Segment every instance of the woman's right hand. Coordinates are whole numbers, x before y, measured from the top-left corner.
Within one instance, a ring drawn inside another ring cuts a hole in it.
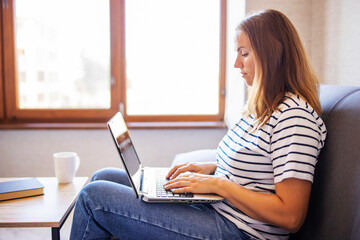
[[[207,162],[205,163],[188,163],[174,166],[169,172],[166,177],[166,178],[171,180],[176,178],[176,177],[182,173],[189,172],[194,172],[196,173],[209,175],[215,172],[215,171],[217,167],[217,163]]]

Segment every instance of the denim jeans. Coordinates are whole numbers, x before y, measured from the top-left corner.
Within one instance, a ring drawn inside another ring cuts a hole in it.
[[[136,198],[126,174],[123,170],[112,168],[108,168],[99,171],[93,175],[90,183],[82,189],[76,202],[70,239],[74,240],[83,239],[111,239],[115,237],[122,240],[126,239],[169,239],[173,240],[178,239],[251,239],[239,229],[230,221],[219,214],[212,208],[210,204],[166,204],[148,203]]]

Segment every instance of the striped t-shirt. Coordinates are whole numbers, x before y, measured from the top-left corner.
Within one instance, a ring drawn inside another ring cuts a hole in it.
[[[279,110],[275,111],[267,123],[258,130],[253,131],[254,127],[253,124],[254,120],[253,116],[242,118],[226,135],[219,144],[217,151],[217,169],[215,175],[224,176],[246,188],[255,191],[275,194],[275,184],[287,178],[295,178],[304,180],[313,181],[315,166],[317,162],[317,158],[324,143],[326,135],[326,129],[322,120],[308,103],[298,96],[288,93],[286,98],[279,106]],[[224,201],[213,205],[216,210],[235,224],[241,229],[253,237],[261,239],[288,239],[290,233],[285,230],[278,227],[255,220],[251,218],[225,200]]]

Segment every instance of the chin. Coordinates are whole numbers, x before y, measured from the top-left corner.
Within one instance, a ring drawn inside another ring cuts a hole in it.
[[[247,86],[251,87],[253,83],[252,79],[251,81],[246,79],[245,80],[245,81],[247,85]]]

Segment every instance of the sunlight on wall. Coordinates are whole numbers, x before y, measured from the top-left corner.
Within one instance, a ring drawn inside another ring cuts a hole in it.
[[[226,97],[225,120],[227,126],[231,128],[239,119],[243,107],[245,103],[245,84],[243,79],[241,78],[239,70],[234,68],[234,64],[236,57],[236,52],[234,49],[234,42],[235,30],[238,24],[245,16],[245,1],[232,0],[228,0],[227,5],[227,45],[226,56],[227,54],[226,63],[226,89],[227,93]]]

